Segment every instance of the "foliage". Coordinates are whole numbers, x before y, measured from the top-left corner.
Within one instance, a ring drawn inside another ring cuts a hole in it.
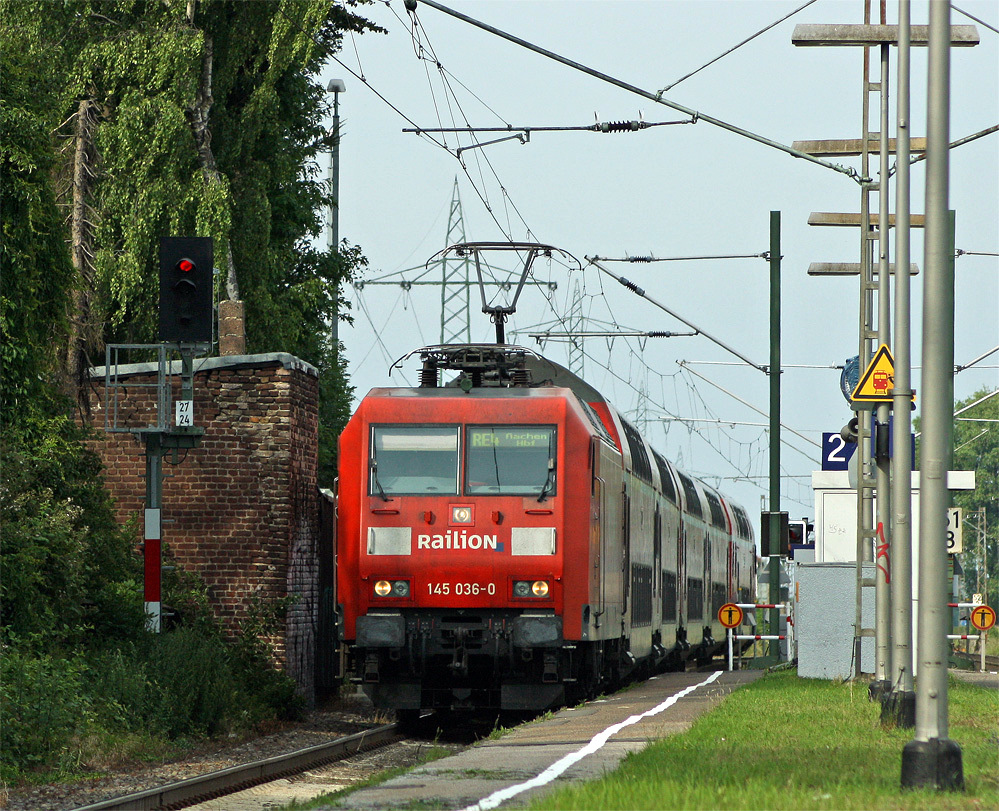
[[[64,415],[58,414],[24,425],[6,425],[2,444],[3,464],[0,468],[0,534],[3,556],[3,577],[0,581],[0,632],[5,640],[35,639],[62,643],[79,643],[94,636],[133,637],[143,629],[139,565],[132,548],[132,528],[118,526],[109,497],[100,480],[101,466],[97,455],[82,444],[84,432]]]
[[[70,653],[60,647],[23,644],[4,646],[0,687],[0,710],[4,719],[0,735],[0,778],[16,781],[34,770],[71,776],[90,766],[89,760],[106,761],[108,752],[131,740],[133,746],[165,748],[168,742],[237,732],[297,717],[303,706],[290,678],[274,669],[262,641],[246,632],[232,643],[206,613],[189,617],[192,623],[162,634],[143,634],[132,639],[95,641]]]
[[[954,497],[954,504],[963,508],[965,516],[963,539],[965,553],[961,557],[965,570],[965,581],[969,591],[978,591],[979,573],[983,573],[979,537],[982,530],[987,530],[988,596],[985,604],[999,606],[999,430],[995,423],[999,418],[999,395],[983,388],[966,399],[955,404],[955,412],[982,401],[955,418],[954,431],[954,470],[975,470],[976,488],[972,491],[956,491]],[[990,393],[995,395],[984,400]]]
[[[1,727],[0,766],[6,779],[14,772],[47,765],[54,766],[65,756],[75,735],[89,722],[91,715],[89,704],[85,697],[86,665],[79,656],[43,655],[22,652],[4,644],[0,665],[0,704],[3,714],[3,723]]]
[[[88,318],[100,340],[89,351],[100,351],[102,342],[153,343],[158,289],[157,246],[159,235],[211,235],[223,269],[231,251],[240,297],[246,301],[248,352],[286,351],[321,369],[322,475],[328,485],[337,434],[347,418],[351,393],[340,354],[328,339],[328,321],[347,307],[336,300],[339,284],[365,265],[359,249],[343,244],[332,255],[314,250],[322,210],[335,202],[318,169],[318,157],[336,137],[322,127],[328,102],[315,77],[346,31],[376,30],[353,12],[354,1],[286,0],[268,3],[166,0],[0,0],[0,227],[2,231],[0,306],[0,540],[3,574],[0,584],[0,643],[3,649],[3,743],[0,761],[5,771],[65,765],[66,752],[80,753],[87,735],[148,727],[166,736],[204,734],[294,712],[300,707],[290,680],[274,671],[252,628],[237,645],[224,645],[196,588],[165,584],[192,623],[177,632],[154,637],[144,634],[139,563],[132,546],[134,530],[118,527],[88,435],[71,417],[73,383],[64,376],[72,333]],[[75,170],[89,177],[84,205],[92,276],[71,264],[67,221]],[[73,126],[84,101],[97,111],[93,147],[81,166]],[[91,296],[88,310],[76,307],[81,290]]]
[[[990,421],[999,420],[999,391],[983,388],[965,399],[956,402],[954,407],[953,438],[954,454],[951,469],[975,471],[976,486],[973,491],[953,491],[953,503],[964,510],[965,522],[963,530],[964,551],[960,558],[964,573],[965,590],[970,594],[984,588],[984,581],[987,570],[988,588],[985,603],[992,606],[999,605],[999,432]],[[922,420],[918,417],[913,420],[913,431],[920,432]],[[919,468],[921,450],[917,442],[917,455],[915,468]],[[981,543],[981,536],[986,538],[985,549]]]
[[[56,205],[52,177],[56,162],[49,134],[53,125],[53,91],[51,77],[37,66],[45,63],[28,30],[12,29],[5,16],[6,7],[0,6],[0,77],[3,83],[3,94],[0,98],[0,225],[2,232],[0,267],[0,410],[5,426],[20,415],[36,413],[52,406],[54,392],[49,385],[57,365],[56,349],[66,332],[66,308],[74,274],[65,247],[61,219]]]
[[[33,277],[36,295],[20,299],[45,312],[18,314],[36,330],[62,328],[34,346],[58,347],[65,340],[66,296],[75,287],[92,286],[90,310],[72,316],[89,319],[104,342],[145,343],[155,341],[159,236],[202,234],[215,238],[216,264],[230,294],[245,300],[248,352],[290,352],[322,369],[342,370],[328,338],[330,320],[348,309],[337,291],[365,263],[359,249],[344,244],[331,254],[312,247],[322,230],[322,213],[335,203],[318,161],[339,135],[324,128],[329,96],[316,81],[320,68],[340,47],[343,33],[378,30],[352,10],[358,4],[313,0],[249,3],[232,0],[201,0],[197,3],[144,0],[0,0],[0,50],[4,55],[5,102],[0,108],[5,166],[66,179],[74,172],[73,126],[82,100],[100,110],[94,138],[96,160],[87,163],[93,278],[73,277],[52,200],[68,203],[71,184],[35,188],[33,197],[18,202],[44,210],[55,275]],[[336,372],[322,383],[323,420],[324,455],[335,455],[335,437],[346,418],[341,401],[351,396],[344,377]],[[4,205],[4,236],[13,231],[26,252],[37,245],[18,209]],[[29,337],[31,331],[18,332],[6,305],[0,313],[5,332]],[[18,343],[3,352],[15,361]]]

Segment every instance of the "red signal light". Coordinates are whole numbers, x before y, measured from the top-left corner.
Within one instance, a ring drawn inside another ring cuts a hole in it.
[[[181,260],[178,264],[179,270],[186,273],[194,270],[196,266],[191,260],[185,258]]]

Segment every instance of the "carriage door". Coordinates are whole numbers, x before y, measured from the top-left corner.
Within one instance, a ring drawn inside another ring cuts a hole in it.
[[[704,576],[702,594],[702,600],[707,601],[707,610],[706,615],[702,610],[702,615],[703,621],[710,623],[713,619],[713,611],[712,606],[713,600],[711,596],[713,592],[712,581],[712,545],[710,542],[709,533],[705,531],[704,540]]]
[[[660,605],[660,614],[658,622],[653,623],[657,626],[662,624],[662,591],[663,587],[662,576],[662,517],[658,504],[654,514],[654,526],[653,549],[654,557],[652,575],[652,606]]]
[[[595,622],[598,628],[604,611],[605,593],[604,584],[606,580],[601,574],[604,552],[603,548],[604,540],[601,525],[601,515],[604,515],[604,481],[600,476],[600,444],[598,438],[591,438],[590,450],[591,470],[592,475],[591,488],[589,534],[590,578],[589,599],[595,601]]]
[[[735,558],[735,548],[734,543],[730,538],[727,544],[727,598],[731,600],[738,597],[736,593],[736,572],[737,562]]]
[[[677,593],[676,597],[677,603],[677,624],[681,627],[686,627],[687,601],[686,542],[687,538],[685,522],[681,514],[678,530],[677,551]]]
[[[627,486],[625,483],[622,488],[622,536],[623,540],[622,557],[622,573],[623,611],[630,613],[631,562],[631,521],[630,498],[627,491]]]

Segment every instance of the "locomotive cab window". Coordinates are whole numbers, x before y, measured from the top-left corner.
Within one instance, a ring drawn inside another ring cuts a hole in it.
[[[466,430],[466,474],[465,491],[466,495],[511,494],[535,496],[541,501],[555,494],[556,431],[554,426],[518,425],[496,425],[492,426],[469,426]]]
[[[422,494],[437,494],[456,495],[458,482],[458,426],[385,425],[372,427],[369,492],[375,496]]]

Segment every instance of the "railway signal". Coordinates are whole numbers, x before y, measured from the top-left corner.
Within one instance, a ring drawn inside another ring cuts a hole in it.
[[[161,341],[184,343],[210,342],[212,338],[213,316],[213,245],[211,237],[162,237],[160,243],[159,260],[160,266],[159,337]]]

